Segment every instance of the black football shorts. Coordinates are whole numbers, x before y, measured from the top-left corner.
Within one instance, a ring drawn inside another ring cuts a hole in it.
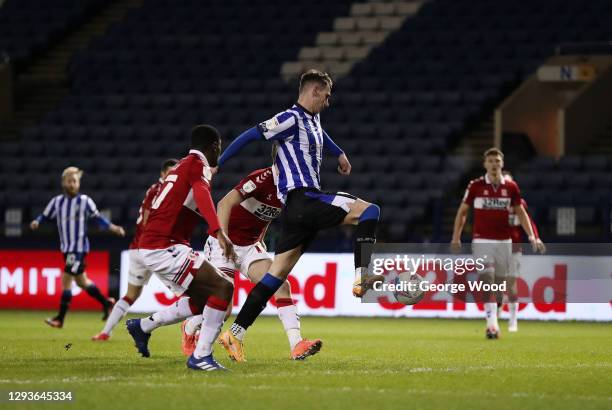
[[[85,260],[86,253],[77,253],[71,252],[69,253],[64,253],[65,263],[64,272],[74,276],[76,276],[84,273],[86,265]]]
[[[298,188],[289,192],[281,219],[281,233],[275,251],[277,255],[302,245],[302,254],[314,239],[318,231],[340,225],[350,210],[348,206],[358,199],[350,194],[341,192],[333,193],[321,191],[313,188]]]

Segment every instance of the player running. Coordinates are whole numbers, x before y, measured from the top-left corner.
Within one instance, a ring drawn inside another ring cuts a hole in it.
[[[521,228],[520,222],[512,207],[509,211],[509,223],[511,228],[512,244],[511,266],[508,278],[508,307],[509,315],[508,332],[518,332],[518,322],[517,318],[518,308],[518,300],[517,279],[520,275],[522,252],[523,232]],[[525,210],[529,219],[536,240],[541,242],[536,224],[528,213],[528,207],[525,200],[521,198],[521,204]],[[502,171],[506,180],[514,181],[512,174],[508,171]],[[502,302],[498,300],[498,317]],[[541,252],[545,253],[545,246],[542,242],[541,247]]]
[[[249,142],[261,140],[273,141],[278,147],[278,154],[275,160],[275,165],[279,172],[277,191],[281,200],[285,205],[282,228],[274,260],[269,270],[251,291],[231,328],[231,333],[225,332],[221,338],[228,340],[229,352],[237,361],[243,358],[242,341],[245,333],[265,307],[266,303],[284,282],[296,263],[320,230],[340,225],[356,225],[354,249],[355,275],[353,294],[357,297],[362,297],[375,281],[383,280],[382,276],[368,276],[367,270],[376,236],[376,230],[381,208],[345,193],[324,192],[320,190],[320,166],[324,149],[339,159],[338,172],[343,175],[350,175],[351,165],[346,155],[321,127],[320,114],[330,103],[332,81],[328,74],[315,70],[309,70],[300,77],[298,103],[270,119],[246,131],[234,140],[225,151],[219,162],[221,166]]]
[[[482,177],[471,181],[468,185],[462,202],[458,209],[455,220],[451,245],[456,249],[461,245],[461,235],[470,207],[474,207],[473,220],[473,230],[472,251],[476,257],[484,259],[484,269],[479,272],[480,280],[486,283],[504,283],[510,273],[512,248],[511,231],[509,224],[509,210],[512,209],[526,233],[534,250],[543,251],[543,244],[535,236],[528,216],[521,202],[520,189],[516,183],[505,178],[502,173],[504,154],[497,148],[491,148],[485,152],[483,165],[487,173]],[[496,296],[490,292],[483,292],[487,325],[485,337],[496,340],[499,336],[499,327],[497,317],[497,305]]]
[[[198,314],[203,314],[202,330],[195,349],[187,362],[187,367],[196,370],[210,371],[225,370],[212,356],[212,346],[219,333],[233,293],[233,284],[231,278],[207,262],[202,253],[194,252],[190,246],[190,240],[196,226],[203,216],[207,223],[209,235],[216,236],[224,256],[228,258],[235,258],[233,245],[220,225],[210,193],[212,173],[209,164],[216,166],[220,152],[221,140],[218,132],[213,126],[201,125],[194,128],[191,133],[191,148],[188,155],[180,160],[168,173],[157,196],[152,204],[148,220],[139,242],[139,253],[149,271],[154,273],[162,282],[178,296],[187,295],[165,309],[145,318],[128,320],[126,324],[138,350],[143,357],[150,357],[148,342],[152,331],[159,327],[177,323],[188,317]]]
[[[138,243],[145,225],[146,225],[153,201],[157,195],[164,180],[170,170],[178,161],[175,159],[168,159],[162,163],[159,180],[150,186],[146,193],[139,210],[139,215],[136,222],[136,231],[133,239],[129,247],[129,261],[128,286],[126,294],[115,304],[108,318],[102,331],[96,335],[92,337],[92,341],[105,341],[109,339],[112,331],[117,324],[127,313],[131,305],[137,300],[141,293],[144,286],[148,283],[151,273],[142,260],[138,251]]]
[[[237,270],[254,283],[259,282],[272,265],[272,260],[267,253],[263,240],[269,224],[280,214],[283,204],[278,198],[273,167],[269,167],[252,172],[230,191],[218,204],[217,210],[221,226],[228,234],[235,247],[238,260],[232,261],[224,258],[217,239],[209,237],[203,250],[209,262],[232,278]],[[286,280],[274,294],[279,318],[283,325],[289,341],[291,353],[290,357],[294,360],[300,360],[317,353],[323,344],[320,339],[310,340],[302,339],[297,308],[292,298],[289,284]],[[182,344],[184,355],[190,355],[193,349],[196,332],[202,320],[201,316],[195,316],[184,322]],[[227,348],[231,342],[225,337],[218,340]],[[228,314],[232,311],[229,307]],[[244,357],[238,358],[243,361]]]
[[[43,212],[30,223],[31,230],[37,230],[41,222],[56,219],[60,240],[60,249],[64,256],[65,263],[64,272],[62,276],[62,291],[59,312],[55,317],[45,319],[45,323],[54,328],[62,328],[72,297],[72,284],[74,280],[80,288],[84,290],[101,304],[103,309],[103,320],[107,319],[109,311],[114,303],[114,299],[103,296],[95,283],[88,278],[85,272],[86,267],[85,260],[89,250],[89,241],[87,235],[87,222],[91,220],[95,221],[101,229],[108,230],[118,236],[126,236],[123,228],[113,224],[100,214],[94,202],[89,196],[80,193],[80,183],[83,173],[79,168],[71,166],[63,170],[61,179],[63,193],[52,198]]]

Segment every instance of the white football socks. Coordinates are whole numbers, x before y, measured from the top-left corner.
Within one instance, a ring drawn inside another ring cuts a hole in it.
[[[299,318],[297,312],[297,306],[293,304],[294,305],[284,306],[277,309],[279,318],[281,321],[286,332],[289,342],[291,350],[302,340],[300,329],[300,323]]]
[[[202,325],[199,337],[194,352],[194,357],[198,359],[210,355],[212,352],[212,347],[220,332],[225,319],[226,310],[218,310],[208,305],[204,307]]]
[[[355,281],[356,283],[360,283],[361,282],[362,274],[367,274],[367,269],[363,267],[359,267],[355,268]]]
[[[517,318],[518,306],[518,302],[510,302],[508,303],[509,315],[509,327],[517,328]]]
[[[150,333],[158,327],[169,325],[177,323],[193,315],[189,302],[189,298],[185,297],[180,299],[167,308],[155,313],[149,317],[141,319],[141,328],[146,333]]]
[[[131,305],[124,299],[120,299],[114,306],[108,318],[102,331],[104,333],[110,335],[112,331],[117,324],[127,313]]]
[[[193,336],[200,328],[203,320],[203,316],[201,315],[195,315],[187,320],[187,322],[185,326],[185,331],[188,335]]]
[[[485,310],[486,316],[487,328],[491,328],[498,329],[497,310],[497,303],[495,302],[489,302],[485,303]]]

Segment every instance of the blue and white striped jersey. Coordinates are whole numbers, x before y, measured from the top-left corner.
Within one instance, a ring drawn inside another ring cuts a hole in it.
[[[45,220],[51,220],[56,219],[61,244],[60,248],[63,253],[85,253],[89,252],[89,241],[87,235],[87,222],[91,219],[97,222],[102,229],[108,229],[111,224],[107,219],[101,216],[93,200],[88,196],[84,194],[78,194],[74,197],[69,197],[63,194],[61,194],[52,198],[41,215],[36,218],[39,223]]]
[[[257,125],[266,140],[271,140],[278,144],[278,148],[275,164],[279,172],[278,177],[278,189],[282,196],[286,197],[287,193],[295,188],[306,187],[320,189],[320,168],[324,143],[324,132],[321,126],[319,114],[313,115],[296,103],[293,107],[276,115],[267,121]]]

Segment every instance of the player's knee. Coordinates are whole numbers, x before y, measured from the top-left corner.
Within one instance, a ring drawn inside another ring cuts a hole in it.
[[[233,294],[234,287],[233,284],[226,280],[221,280],[217,285],[215,293],[221,298],[225,300],[230,300]]]
[[[128,287],[128,289],[126,293],[126,298],[127,296],[130,300],[135,301],[140,295],[142,291],[142,288],[138,287]]]
[[[77,276],[75,279],[75,281],[80,288],[83,289],[87,288],[91,283],[90,281],[81,277]]]
[[[380,216],[381,209],[378,205],[373,203],[369,203],[361,213],[359,216],[359,222],[362,222],[368,220],[379,220]]]
[[[280,287],[277,291],[274,296],[277,298],[291,298],[291,294],[290,285],[288,281],[285,281]]]

